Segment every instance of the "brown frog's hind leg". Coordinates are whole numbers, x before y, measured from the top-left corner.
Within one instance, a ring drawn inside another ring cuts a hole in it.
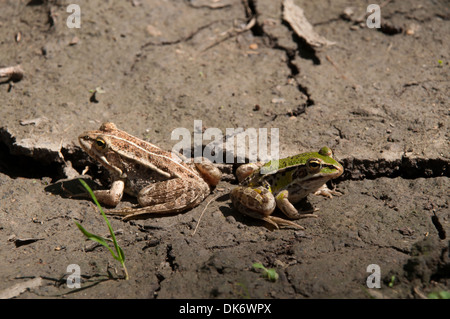
[[[140,191],[138,195],[138,201],[141,207],[139,208],[129,208],[109,210],[105,213],[116,215],[120,215],[125,216],[123,220],[140,219],[148,217],[147,215],[158,214],[164,214],[177,213],[195,207],[205,199],[209,193],[209,186],[205,183],[201,183],[197,180],[176,178],[152,184]]]

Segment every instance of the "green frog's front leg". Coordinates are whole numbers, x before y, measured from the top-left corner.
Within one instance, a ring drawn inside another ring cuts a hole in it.
[[[317,215],[313,214],[306,214],[309,213],[313,212],[317,209],[315,209],[304,211],[298,211],[294,206],[289,200],[289,194],[288,190],[284,190],[280,192],[279,192],[275,198],[276,203],[278,208],[288,217],[291,219],[297,219],[311,217],[318,217]]]

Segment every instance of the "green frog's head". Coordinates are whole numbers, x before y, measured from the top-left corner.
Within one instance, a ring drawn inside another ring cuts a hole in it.
[[[325,181],[339,177],[343,172],[343,166],[333,158],[333,155],[331,149],[327,147],[323,147],[317,152],[311,152],[303,153],[282,159],[269,162],[262,167],[261,166],[260,174],[264,175],[281,173],[285,171],[291,171],[295,168],[297,168],[291,177],[291,182],[293,181],[298,182],[302,180],[306,180],[317,179]]]
[[[307,153],[303,154],[302,161],[304,161],[306,166],[308,170],[308,175],[318,175],[326,177],[329,179],[333,179],[338,177],[342,174],[344,170],[342,165],[334,159],[331,149],[325,146],[320,149],[319,152]]]

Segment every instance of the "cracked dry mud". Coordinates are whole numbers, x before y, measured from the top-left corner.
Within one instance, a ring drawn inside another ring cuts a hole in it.
[[[179,1],[81,1],[81,29],[66,28],[67,5],[78,1],[30,1],[0,0],[0,67],[21,65],[25,75],[19,82],[0,84],[0,291],[34,278],[42,278],[38,285],[17,296],[21,298],[57,297],[76,298],[372,298],[421,298],[434,291],[449,290],[450,271],[449,248],[450,220],[449,197],[449,10],[447,1],[386,1],[381,9],[382,29],[369,29],[357,19],[365,14],[366,1],[295,1],[319,34],[336,44],[320,50],[311,49],[282,18],[282,1],[265,0]],[[204,127],[231,128],[279,128],[281,156],[312,150],[329,145],[343,164],[346,172],[334,183],[344,196],[327,199],[310,196],[309,203],[319,209],[319,218],[301,220],[305,230],[285,229],[274,232],[263,223],[241,215],[232,208],[228,193],[235,183],[232,164],[221,166],[227,176],[203,204],[183,214],[128,222],[109,218],[126,255],[130,281],[116,280],[121,274],[119,265],[104,248],[86,242],[72,220],[78,220],[89,231],[106,236],[108,229],[90,201],[63,197],[50,186],[73,174],[69,164],[80,174],[87,164],[96,183],[107,182],[104,172],[87,158],[75,141],[80,132],[98,128],[101,122],[110,121],[130,133],[170,150],[176,141],[171,140],[171,131],[182,126],[193,132],[194,120],[201,120]],[[66,286],[67,265],[79,264],[84,290],[74,292]],[[366,282],[370,263],[381,266],[381,289],[367,289]],[[250,268],[255,261],[277,270],[280,279],[273,283]],[[211,198],[218,195],[218,199],[210,203],[200,220],[201,213]],[[245,30],[251,17],[257,17],[251,29]],[[341,15],[351,5],[353,15]],[[104,280],[110,272],[113,279]],[[393,287],[388,285],[394,275]],[[92,90],[102,89],[93,96]]]

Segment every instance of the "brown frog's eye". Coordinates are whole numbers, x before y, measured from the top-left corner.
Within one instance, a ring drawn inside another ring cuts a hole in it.
[[[321,162],[317,159],[313,159],[315,158],[308,160],[307,165],[308,168],[313,171],[319,170],[321,166]]]
[[[105,149],[107,145],[104,139],[103,139],[99,137],[99,138],[96,139],[94,143],[95,148],[100,151]]]

